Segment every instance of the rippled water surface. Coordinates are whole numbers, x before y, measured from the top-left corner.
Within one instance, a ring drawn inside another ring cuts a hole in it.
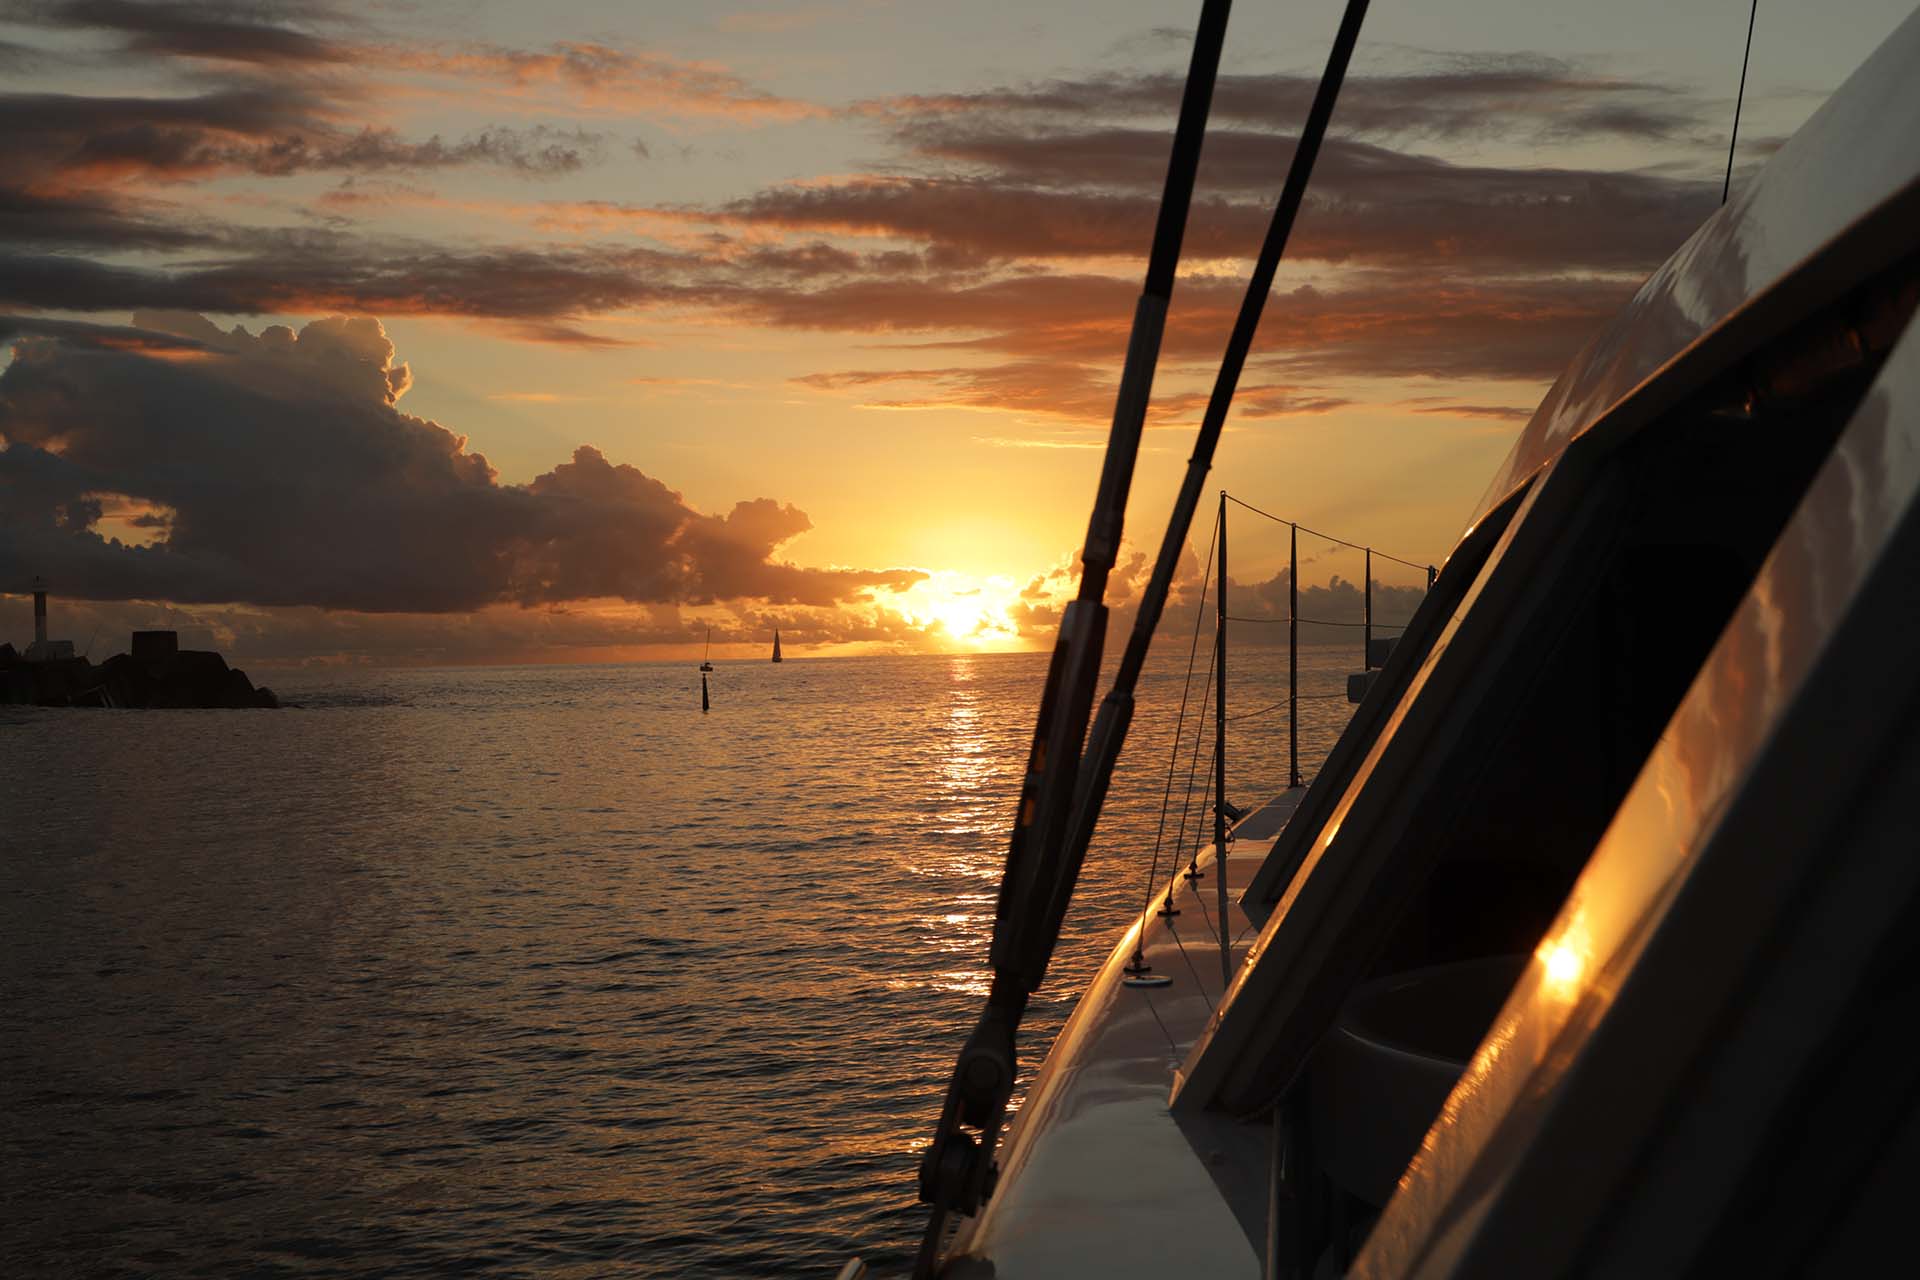
[[[706,717],[688,664],[264,676],[299,708],[273,712],[0,711],[0,1274],[35,1275],[827,1276],[856,1252],[884,1275],[903,1271],[922,1221],[912,1182],[952,1059],[985,991],[984,959],[1013,794],[1045,662],[1036,654],[720,664]],[[1036,1065],[1083,983],[1141,902],[1186,658],[1177,642],[1150,669],[1136,731],[1049,981],[1028,1017],[1024,1057]],[[1285,718],[1270,711],[1232,724],[1230,798],[1246,806],[1285,782]],[[1255,712],[1285,696],[1285,652],[1234,653],[1229,710]],[[1303,701],[1302,762],[1310,773],[1348,713],[1338,697]],[[1336,693],[1354,653],[1303,649],[1302,693]]]

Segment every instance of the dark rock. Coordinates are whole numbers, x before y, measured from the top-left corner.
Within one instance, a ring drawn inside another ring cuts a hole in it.
[[[244,672],[238,669],[229,668],[223,680],[220,698],[218,705],[230,709],[246,709],[256,706],[254,687]]]
[[[157,677],[149,667],[126,654],[118,654],[107,660],[102,667],[102,674],[115,705],[120,707],[141,708],[152,705],[158,682]]]
[[[96,667],[83,658],[27,662],[8,646],[0,645],[0,702],[55,706],[146,708],[232,708],[279,707],[279,699],[269,690],[255,688],[244,672],[232,667],[216,652],[171,649],[167,641],[147,638],[135,654],[117,654]],[[171,637],[171,632],[136,633],[136,637]]]
[[[132,632],[131,654],[134,659],[147,663],[162,663],[176,654],[179,648],[177,632],[172,630],[146,630]]]
[[[89,662],[82,658],[22,663],[32,683],[34,704],[44,706],[72,706],[76,694],[84,697],[99,684],[100,680]]]
[[[157,684],[150,706],[168,708],[213,708],[231,706],[228,675],[230,669],[220,655],[211,651],[181,650],[154,668]]]

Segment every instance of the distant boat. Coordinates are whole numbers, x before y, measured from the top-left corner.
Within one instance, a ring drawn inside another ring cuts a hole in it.
[[[712,672],[714,669],[709,659],[711,636],[710,626],[707,630],[706,645],[703,654],[703,661],[699,668],[701,672]]]
[[[779,634],[776,628],[774,635],[774,640],[771,661],[775,663],[779,663],[783,661]]]

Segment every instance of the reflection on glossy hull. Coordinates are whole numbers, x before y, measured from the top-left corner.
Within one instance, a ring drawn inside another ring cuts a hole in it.
[[[1280,832],[1232,845],[1234,974],[1223,989],[1198,913],[1147,920],[1146,955],[1174,984],[1159,992],[1124,986],[1131,932],[1080,1001],[1003,1147],[1000,1189],[960,1234],[950,1276],[1493,1276],[1846,1273],[1901,1238],[1900,1190],[1919,1128],[1920,1067],[1886,1030],[1920,1016],[1920,948],[1906,924],[1919,907],[1920,671],[1909,652],[1920,611],[1920,358],[1920,14],[1906,22],[1741,194],[1680,248],[1548,394],[1335,752]]]

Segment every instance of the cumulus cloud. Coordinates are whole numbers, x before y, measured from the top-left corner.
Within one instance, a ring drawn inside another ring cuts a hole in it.
[[[698,512],[662,482],[587,445],[527,485],[504,484],[462,435],[399,408],[412,375],[375,319],[332,317],[292,329],[223,330],[196,314],[139,313],[131,329],[76,336],[33,325],[36,336],[18,338],[0,389],[0,582],[44,573],[70,595],[428,613],[510,603],[533,606],[596,596],[646,604],[687,604],[739,598],[823,608],[912,585],[917,571],[804,568],[777,558],[779,548],[811,526],[803,511],[768,498],[740,502],[724,515]],[[105,502],[132,499],[151,512],[152,540],[142,546],[101,532]],[[161,360],[129,343],[68,340],[126,332],[174,338],[197,358]]]

